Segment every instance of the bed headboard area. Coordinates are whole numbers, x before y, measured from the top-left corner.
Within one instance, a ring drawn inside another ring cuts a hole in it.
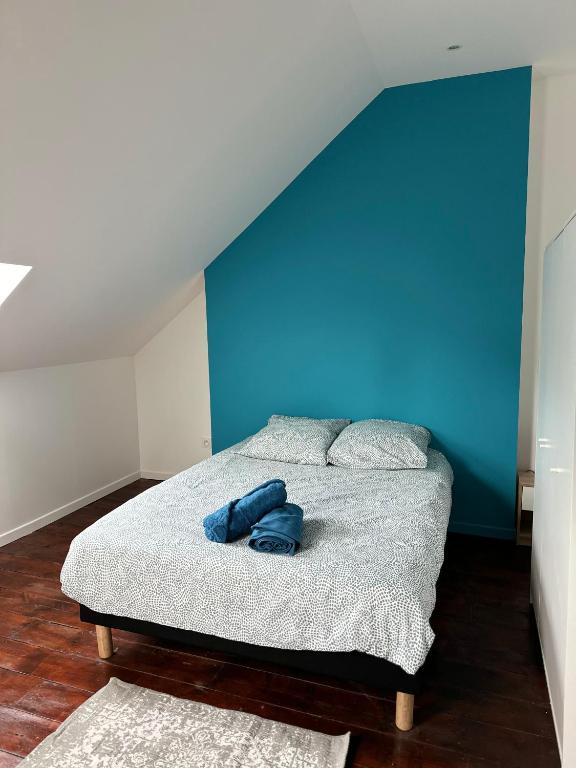
[[[213,449],[219,451],[262,427],[271,413],[359,419],[377,417],[420,423],[432,430],[435,444],[450,458],[455,474],[451,530],[499,537],[513,536],[516,463],[531,70],[522,68],[386,89],[362,111],[205,271]]]

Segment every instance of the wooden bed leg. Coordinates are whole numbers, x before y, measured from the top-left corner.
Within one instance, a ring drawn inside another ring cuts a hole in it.
[[[402,731],[410,731],[413,725],[413,717],[414,695],[405,693],[398,691],[396,699],[396,709],[395,722],[398,729]]]
[[[110,627],[95,625],[99,658],[104,659],[109,659],[113,654],[112,633]]]

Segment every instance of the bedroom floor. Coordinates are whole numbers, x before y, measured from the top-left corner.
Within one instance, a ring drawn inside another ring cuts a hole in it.
[[[341,733],[350,730],[354,736],[349,768],[450,768],[501,767],[544,768],[560,765],[537,638],[528,606],[530,551],[507,543],[456,535],[449,536],[444,567],[438,586],[438,600],[434,624],[437,640],[428,688],[416,699],[415,728],[405,735],[394,729],[394,693],[286,671],[279,667],[245,662],[221,654],[190,651],[132,634],[114,631],[117,652],[109,663],[97,659],[95,635],[78,618],[76,605],[59,591],[59,572],[71,539],[87,525],[155,482],[140,480],[0,550],[0,768],[11,768],[78,706],[112,676],[158,690],[326,732]]]

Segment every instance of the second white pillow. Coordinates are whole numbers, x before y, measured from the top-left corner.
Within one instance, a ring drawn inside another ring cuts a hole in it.
[[[427,452],[431,433],[424,427],[403,422],[375,419],[370,419],[353,423],[344,429],[330,447],[328,454],[328,463],[338,466],[359,469],[394,469],[425,468],[427,464]]]

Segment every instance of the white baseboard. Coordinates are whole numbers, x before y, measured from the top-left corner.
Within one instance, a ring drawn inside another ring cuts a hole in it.
[[[4,533],[0,534],[0,546],[6,545],[43,527],[79,509],[84,506],[101,498],[139,479],[142,473],[137,471],[116,480],[66,504]]]
[[[140,474],[141,478],[146,479],[160,480],[161,481],[168,479],[174,476],[177,473],[172,472],[145,470],[141,470]]]

